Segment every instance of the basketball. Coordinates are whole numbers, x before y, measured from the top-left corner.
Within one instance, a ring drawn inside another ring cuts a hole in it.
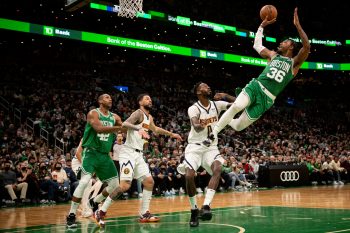
[[[269,20],[273,20],[271,19],[277,18],[277,10],[275,6],[271,5],[266,5],[262,7],[260,11],[260,16],[263,21],[267,16],[268,21]]]

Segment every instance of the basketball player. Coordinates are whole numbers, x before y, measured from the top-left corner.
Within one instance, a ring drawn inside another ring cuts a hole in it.
[[[103,94],[98,97],[99,108],[90,111],[87,116],[87,123],[85,127],[82,144],[83,151],[82,154],[82,175],[79,184],[74,193],[71,204],[71,208],[67,217],[66,222],[67,228],[76,227],[76,212],[83,195],[85,189],[91,179],[93,173],[96,173],[97,177],[103,182],[107,182],[108,184],[107,188],[99,198],[102,199],[96,201],[102,201],[111,192],[119,185],[118,174],[115,166],[109,154],[111,150],[115,135],[114,133],[119,131],[122,126],[122,122],[119,116],[109,111],[112,106],[112,100],[109,94]]]
[[[269,63],[257,79],[252,79],[249,84],[247,84],[230,108],[222,116],[207,139],[203,141],[204,145],[209,146],[216,139],[219,132],[228,124],[237,131],[241,131],[250,125],[262,116],[262,114],[272,106],[276,97],[297,74],[302,64],[307,58],[310,51],[310,44],[307,36],[300,24],[297,12],[297,8],[295,8],[293,22],[297,30],[302,42],[302,48],[298,51],[297,43],[290,39],[283,40],[277,49],[277,52],[269,50],[262,45],[262,40],[264,27],[275,22],[277,20],[275,19],[268,21],[267,18],[262,22],[256,34],[253,47],[263,58],[267,58]],[[236,114],[244,109],[244,111],[238,119],[233,119]]]
[[[211,91],[210,87],[206,84],[201,82],[195,85],[194,92],[199,100],[188,109],[188,113],[191,123],[191,129],[188,138],[188,144],[185,149],[185,157],[184,161],[185,167],[186,186],[189,197],[191,208],[191,213],[190,226],[195,227],[199,226],[198,217],[199,214],[202,220],[211,220],[212,216],[210,205],[217,189],[221,175],[222,165],[224,160],[220,155],[217,145],[217,140],[209,147],[204,147],[201,143],[212,131],[212,129],[216,124],[219,118],[220,113],[232,105],[224,101],[210,101]],[[203,205],[200,212],[197,207],[195,179],[195,173],[201,165],[212,177],[209,182]]]
[[[119,158],[121,168],[120,177],[120,186],[118,187],[107,197],[100,210],[95,212],[95,218],[100,224],[104,224],[104,219],[107,210],[112,203],[113,200],[117,200],[120,195],[121,195],[129,189],[134,178],[141,180],[144,187],[139,221],[143,223],[150,222],[156,222],[160,220],[159,218],[151,214],[149,210],[150,200],[151,200],[154,181],[150,173],[150,170],[143,157],[143,151],[144,140],[149,138],[147,131],[150,130],[158,134],[166,135],[179,140],[183,140],[179,135],[155,126],[153,118],[150,114],[152,103],[151,97],[147,94],[140,94],[137,99],[140,108],[131,114],[131,115],[122,125],[128,129],[127,133],[126,140],[120,153]]]

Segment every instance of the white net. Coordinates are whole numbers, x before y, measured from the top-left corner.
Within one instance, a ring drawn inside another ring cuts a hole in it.
[[[143,1],[144,0],[119,0],[119,9],[118,16],[123,17],[129,18],[133,18],[136,17],[138,12],[143,13],[142,7]]]

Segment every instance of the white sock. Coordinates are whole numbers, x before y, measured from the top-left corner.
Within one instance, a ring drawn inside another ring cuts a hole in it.
[[[145,189],[143,189],[142,203],[141,206],[141,215],[142,215],[148,211],[149,209],[150,203],[152,196],[152,191],[149,191]]]
[[[71,208],[69,214],[74,213],[72,214],[76,214],[77,210],[78,207],[80,203],[79,203],[72,201],[71,204]]]
[[[210,205],[214,196],[216,191],[212,189],[210,189],[208,188],[206,193],[205,198],[203,205]]]
[[[191,205],[191,209],[197,209],[197,202],[196,195],[192,197],[189,197],[190,205]]]
[[[113,201],[109,196],[108,196],[104,202],[101,208],[101,209],[103,212],[107,212],[108,208],[109,208]]]
[[[96,196],[93,200],[95,203],[100,203],[105,199],[107,198],[101,194],[103,193],[100,193],[100,194]]]

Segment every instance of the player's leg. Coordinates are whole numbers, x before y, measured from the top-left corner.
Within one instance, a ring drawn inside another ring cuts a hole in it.
[[[251,102],[251,96],[245,91],[246,87],[238,96],[235,101],[225,113],[221,116],[219,120],[214,127],[212,132],[209,136],[204,142],[203,140],[203,144],[207,146],[210,146],[213,141],[217,138],[218,133],[229,124],[236,114],[241,111],[248,106]]]
[[[96,165],[96,175],[102,182],[106,182],[108,184],[106,188],[104,188],[102,192],[95,197],[90,199],[89,202],[89,207],[92,208],[93,212],[96,212],[98,208],[98,203],[99,203],[106,199],[111,192],[118,186],[119,186],[119,182],[118,173],[113,161],[108,154],[99,154],[99,156],[96,160],[95,167]]]
[[[185,164],[185,176],[187,195],[188,193],[191,210],[191,214],[190,223],[189,223],[191,227],[197,227],[199,224],[198,217],[199,211],[197,205],[196,189],[195,180],[195,175],[201,163],[202,159],[201,152],[204,148],[200,145],[192,144],[188,144],[185,150],[185,159],[183,163]]]
[[[241,111],[248,106],[250,102],[250,98],[248,94],[243,90],[238,96],[235,101],[230,107],[220,118],[218,122],[215,126],[213,130],[213,132],[215,136],[232,120],[237,113]]]
[[[104,191],[102,195],[106,194],[109,196],[105,200],[100,210],[96,211],[94,216],[99,225],[102,226],[104,225],[104,218],[108,209],[111,205],[113,201],[115,201],[125,192],[131,187],[131,182],[133,178],[134,174],[135,161],[134,158],[133,151],[129,151],[129,149],[124,149],[124,147],[121,151],[120,158],[121,167],[120,176],[120,183],[118,186],[119,180],[118,176],[113,176],[113,180],[108,180],[109,184]],[[111,165],[110,170],[116,170],[115,165],[111,159]]]
[[[154,185],[154,181],[148,166],[144,160],[142,154],[139,154],[136,160],[135,172],[134,177],[143,184],[142,198],[140,210],[140,216],[139,221],[143,223],[153,222],[157,222],[161,219],[160,218],[150,213],[150,204]]]
[[[71,207],[69,213],[67,217],[66,222],[67,227],[76,227],[76,215],[77,209],[80,203],[85,190],[88,185],[90,180],[91,180],[92,175],[89,173],[82,172],[82,175],[78,185],[73,194],[72,200],[71,203]]]
[[[82,159],[83,159],[81,168],[82,172],[81,178],[78,185],[73,194],[70,211],[66,219],[66,223],[67,227],[76,227],[76,221],[75,223],[77,209],[80,203],[85,190],[88,185],[91,178],[95,170],[94,165],[96,156],[92,151],[88,149],[84,149]]]
[[[212,216],[210,205],[212,201],[219,183],[221,177],[222,167],[224,160],[221,156],[217,146],[211,146],[203,155],[202,165],[211,176],[211,178],[208,185],[207,191],[205,195],[205,199],[202,207],[200,211],[200,216],[202,220],[211,220]]]
[[[231,122],[229,124],[233,129],[237,131],[241,131],[246,128],[257,120],[258,119],[253,119],[248,116],[247,111],[245,111],[239,116],[241,117],[231,120]]]

